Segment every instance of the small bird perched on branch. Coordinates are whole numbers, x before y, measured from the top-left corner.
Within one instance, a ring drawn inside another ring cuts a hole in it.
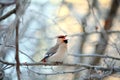
[[[45,57],[40,61],[43,62],[51,62],[62,63],[64,59],[66,51],[67,51],[67,46],[68,40],[66,38],[66,34],[65,36],[63,35],[59,35],[61,36],[57,36],[57,41],[56,45],[49,49],[47,53],[46,52]]]

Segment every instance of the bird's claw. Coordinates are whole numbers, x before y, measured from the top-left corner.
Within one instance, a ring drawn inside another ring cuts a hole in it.
[[[55,62],[56,66],[57,65],[63,64],[63,62]]]

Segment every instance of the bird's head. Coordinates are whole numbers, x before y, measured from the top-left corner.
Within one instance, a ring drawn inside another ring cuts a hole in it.
[[[66,40],[67,35],[61,35],[57,36],[57,42],[58,44],[64,42],[64,40]]]

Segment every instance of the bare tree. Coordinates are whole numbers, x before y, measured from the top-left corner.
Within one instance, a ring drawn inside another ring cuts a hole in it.
[[[109,76],[115,74],[119,74],[120,70],[120,51],[119,47],[120,42],[119,41],[120,37],[119,34],[120,31],[118,27],[115,26],[119,24],[119,5],[120,1],[118,0],[105,1],[99,0],[80,0],[76,1],[72,0],[56,0],[55,2],[51,0],[39,1],[31,0],[31,4],[29,0],[1,0],[0,3],[0,80],[34,80],[32,79],[39,80],[51,80],[49,79],[56,80],[100,80],[105,79]],[[67,56],[63,64],[59,64],[51,63],[45,62],[47,63],[37,62],[43,57],[45,52],[55,43],[55,36],[62,34],[67,36],[69,39]]]

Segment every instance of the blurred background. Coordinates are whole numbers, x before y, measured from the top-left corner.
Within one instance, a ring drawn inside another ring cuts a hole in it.
[[[109,66],[116,66],[120,67],[120,61],[115,60],[106,58],[92,57],[81,57],[77,55],[84,54],[92,54],[107,55],[115,57],[120,58],[120,27],[119,29],[120,21],[120,1],[118,0],[0,0],[0,58],[5,61],[10,62],[15,62],[15,29],[16,21],[19,17],[19,54],[20,62],[38,62],[43,58],[45,54],[49,49],[50,47],[54,46],[56,42],[56,38],[55,37],[59,35],[68,35],[67,37],[69,41],[68,42],[68,48],[67,55],[68,55],[66,58],[65,63],[83,63],[92,65]],[[88,77],[91,73],[92,74],[90,70],[81,71],[72,73],[62,74],[49,75],[46,73],[58,72],[63,71],[61,72],[79,69],[81,67],[68,67],[58,66],[60,67],[52,66],[32,66],[30,67],[21,67],[21,80],[96,80],[94,79],[87,79],[86,76]],[[17,80],[16,70],[16,66],[9,66],[2,63],[0,63],[0,70],[2,71],[4,79],[2,80]],[[105,80],[119,80],[120,78],[118,78],[118,74],[113,74],[113,75],[108,77],[108,76],[103,79]],[[19,1],[20,4],[20,8],[18,9],[16,14],[15,15],[16,7],[16,1]],[[37,74],[38,71],[41,74]],[[7,66],[8,68],[4,67]],[[98,80],[100,79],[95,79]]]

